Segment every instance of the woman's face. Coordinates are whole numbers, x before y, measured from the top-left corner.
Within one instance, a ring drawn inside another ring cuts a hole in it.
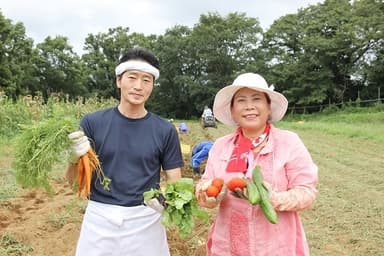
[[[266,94],[262,92],[257,91],[247,88],[242,88],[236,92],[232,100],[232,105],[231,109],[232,117],[238,125],[242,128],[249,131],[249,132],[261,134],[263,131],[271,113],[270,103],[268,98]]]

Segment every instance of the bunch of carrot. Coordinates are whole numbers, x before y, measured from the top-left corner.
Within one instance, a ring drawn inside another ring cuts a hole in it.
[[[79,158],[77,165],[77,178],[78,192],[79,196],[83,196],[89,199],[90,193],[90,189],[92,178],[92,174],[96,174],[96,179],[99,179],[104,189],[109,190],[109,185],[111,180],[105,176],[103,172],[98,158],[96,154],[92,148],[88,150],[88,152]]]
[[[68,118],[52,118],[21,127],[21,132],[16,137],[14,151],[15,158],[12,165],[16,180],[23,188],[35,188],[42,187],[47,191],[51,193],[53,192],[50,182],[53,167],[58,163],[60,163],[65,156],[64,154],[71,145],[68,139],[68,133],[77,127],[77,120]]]
[[[27,126],[23,126],[20,134],[16,137],[15,150],[15,158],[12,164],[13,169],[17,182],[24,188],[35,188],[42,187],[47,191],[51,193],[53,192],[50,182],[53,167],[58,163],[62,162],[71,147],[71,142],[68,138],[68,134],[78,127],[78,120],[69,118],[50,118]],[[80,158],[77,165],[78,171],[76,189],[78,188],[79,196],[89,197],[92,179],[92,175],[96,174],[96,180],[100,181],[104,189],[109,190],[109,183],[112,181],[104,175],[98,158],[92,148],[85,155]]]

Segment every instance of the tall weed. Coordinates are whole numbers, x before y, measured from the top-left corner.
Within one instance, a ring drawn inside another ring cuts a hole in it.
[[[29,96],[20,97],[18,100],[14,101],[4,96],[0,97],[0,133],[3,140],[8,139],[19,133],[21,128],[46,119],[55,118],[76,118],[78,121],[84,114],[108,107],[116,106],[118,102],[114,99],[106,99],[92,98],[85,100],[82,98],[78,98],[74,101],[68,101],[68,99],[53,96],[48,99],[46,103],[40,101],[41,97],[37,96],[33,97]]]

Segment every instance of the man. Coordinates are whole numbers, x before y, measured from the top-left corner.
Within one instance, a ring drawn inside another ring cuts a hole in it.
[[[204,108],[201,118],[203,119],[208,116],[213,116],[212,110],[206,105],[205,104]]]
[[[193,170],[193,176],[196,177],[200,175],[200,167],[203,161],[205,161],[208,157],[209,152],[213,144],[213,142],[211,141],[203,141],[198,144],[193,148],[191,158],[191,163]]]
[[[143,201],[143,193],[153,188],[160,188],[160,172],[162,168],[165,172],[168,183],[181,179],[181,168],[183,161],[178,134],[173,124],[146,109],[145,104],[151,94],[154,87],[154,82],[159,76],[159,61],[151,52],[141,48],[134,48],[121,58],[115,70],[117,87],[120,92],[120,101],[118,106],[88,114],[83,117],[80,123],[83,132],[73,140],[75,159],[72,159],[67,171],[67,178],[71,184],[76,176],[76,160],[90,149],[91,144],[99,158],[104,174],[111,179],[110,190],[106,189],[92,177],[91,192],[81,229],[76,252],[76,256],[123,255],[170,255],[164,226],[161,223],[161,212],[157,198],[145,205]]]
[[[188,128],[186,124],[187,123],[182,122],[179,124],[179,128],[178,129],[180,133],[186,133],[188,132]]]

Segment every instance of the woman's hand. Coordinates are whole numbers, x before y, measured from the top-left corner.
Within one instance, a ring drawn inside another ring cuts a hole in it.
[[[210,188],[212,185],[212,179],[208,179],[210,180],[202,180],[197,184],[196,189],[196,196],[198,200],[199,205],[202,207],[209,208],[213,208],[217,206],[227,194],[227,188],[225,184],[223,184],[220,191],[216,194],[215,192],[210,192]]]
[[[279,192],[273,189],[269,183],[264,182],[264,186],[268,189],[270,201],[275,210],[280,211],[298,211],[310,208],[315,200],[317,191],[304,186],[298,186],[291,189],[287,191],[281,191]]]

